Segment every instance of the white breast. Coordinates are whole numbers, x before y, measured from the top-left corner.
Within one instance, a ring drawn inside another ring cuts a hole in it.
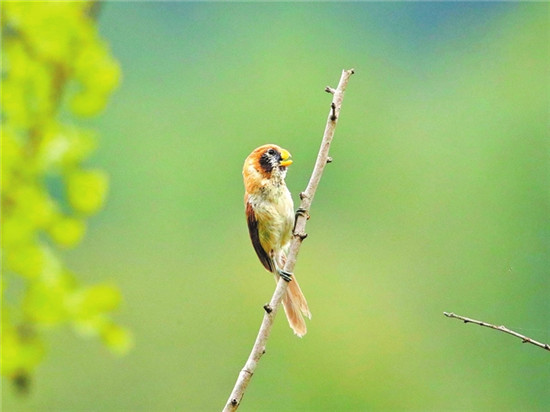
[[[283,248],[291,239],[294,220],[294,212],[292,196],[284,183],[277,185],[269,184],[248,198],[252,205],[256,214],[261,242],[266,251],[272,250],[276,252]]]

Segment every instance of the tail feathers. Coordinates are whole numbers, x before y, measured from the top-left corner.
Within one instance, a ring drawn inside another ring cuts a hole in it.
[[[305,297],[302,292],[298,282],[294,276],[292,281],[288,284],[287,292],[291,297],[292,301],[296,304],[297,303],[299,308],[303,315],[310,319],[311,319],[311,314]]]
[[[311,319],[311,314],[308,307],[307,302],[303,294],[295,277],[293,277],[292,281],[289,282],[287,290],[282,302],[287,319],[291,328],[297,336],[302,337],[307,333],[307,328],[303,315]],[[275,276],[277,282],[280,276]]]

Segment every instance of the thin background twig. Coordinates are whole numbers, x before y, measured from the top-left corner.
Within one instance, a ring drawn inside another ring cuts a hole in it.
[[[518,333],[503,326],[497,326],[486,322],[480,321],[455,314],[451,312],[444,312],[445,317],[453,318],[461,320],[465,323],[471,323],[486,327],[500,331],[511,335],[521,339],[523,343],[529,343],[539,347],[546,350],[550,351],[550,345],[543,343],[539,342],[528,337]]]

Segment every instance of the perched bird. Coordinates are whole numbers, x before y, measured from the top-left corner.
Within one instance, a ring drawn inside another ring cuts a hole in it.
[[[258,258],[266,269],[274,274],[276,283],[280,277],[289,282],[286,294],[283,299],[283,306],[289,323],[295,334],[301,337],[308,331],[302,314],[311,319],[311,315],[306,300],[294,276],[283,270],[286,260],[286,254],[291,240],[294,223],[294,211],[292,197],[285,183],[287,167],[292,164],[290,152],[274,144],[268,144],[257,148],[246,158],[243,168],[243,176],[245,189],[244,204],[250,237]]]

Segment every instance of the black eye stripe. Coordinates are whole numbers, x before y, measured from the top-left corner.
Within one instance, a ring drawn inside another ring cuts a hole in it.
[[[263,169],[268,173],[272,171],[275,166],[276,166],[277,162],[281,160],[281,154],[277,151],[274,149],[268,149],[260,158],[260,164]]]
[[[267,172],[271,172],[273,168],[273,166],[271,162],[271,157],[267,152],[263,154],[260,159],[260,164],[263,169]]]

